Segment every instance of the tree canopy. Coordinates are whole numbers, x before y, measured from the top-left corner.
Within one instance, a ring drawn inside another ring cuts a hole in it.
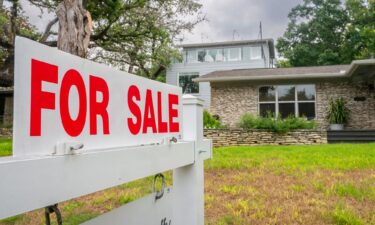
[[[288,27],[282,38],[279,38],[276,46],[280,56],[288,59],[291,66],[311,66],[341,64],[347,64],[356,59],[363,59],[371,57],[375,54],[375,0],[347,0],[344,6],[340,0],[304,0],[303,4],[301,4],[292,9],[288,16],[290,20]]]
[[[173,40],[184,31],[189,31],[198,23],[205,19],[200,11],[201,5],[195,0],[87,0],[83,0],[83,5],[91,15],[93,28],[89,46],[89,58],[96,61],[101,62],[115,66],[123,70],[153,79],[159,79],[166,67],[171,63],[171,59],[180,57],[179,53],[173,46]],[[43,33],[38,33],[34,27],[30,26],[30,32],[33,39],[54,47],[57,45],[57,35],[53,28],[58,21],[56,17],[48,23]],[[54,13],[62,0],[28,0],[29,3],[40,8],[42,12],[47,12]],[[17,0],[4,0],[13,6],[17,6],[21,13],[20,5]],[[18,30],[14,32],[18,35],[25,36]],[[25,24],[29,24],[28,19],[24,17]],[[0,44],[3,48],[3,39],[1,36]],[[0,33],[4,31],[0,26]],[[10,53],[13,46],[10,46],[9,51]],[[20,14],[15,15],[19,18]]]

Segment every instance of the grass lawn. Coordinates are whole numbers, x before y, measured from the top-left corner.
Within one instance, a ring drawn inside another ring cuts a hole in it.
[[[10,139],[0,138],[0,157],[4,156],[8,156],[12,154],[12,140]]]
[[[231,147],[214,149],[214,158],[206,162],[205,177],[205,194],[206,224],[218,225],[231,224],[333,224],[342,225],[349,224],[358,225],[362,224],[375,225],[375,144],[367,144],[355,145],[343,144],[342,145],[290,146]],[[63,214],[64,225],[71,225],[80,223],[142,196],[150,192],[152,178],[147,178],[76,199],[60,204],[60,208]],[[20,224],[37,225],[44,224],[43,209],[32,212],[2,221],[0,225],[13,224]],[[9,150],[3,152],[3,140],[0,140],[0,155],[9,154]],[[171,173],[167,173],[168,183],[171,183]]]

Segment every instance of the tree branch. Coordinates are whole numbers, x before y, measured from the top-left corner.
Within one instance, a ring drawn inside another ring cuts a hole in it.
[[[44,33],[39,41],[39,42],[43,43],[46,42],[46,41],[50,35],[51,34],[51,30],[54,24],[56,24],[58,22],[58,18],[56,16],[56,18],[49,22],[48,25],[47,25]]]

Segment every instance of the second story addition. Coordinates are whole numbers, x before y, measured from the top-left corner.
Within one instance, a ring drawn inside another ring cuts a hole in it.
[[[273,67],[275,55],[274,47],[274,43],[272,39],[265,39],[261,40],[249,40],[233,41],[209,43],[191,44],[185,44],[177,46],[181,49],[182,61],[175,62],[168,68],[166,78],[168,84],[179,86],[182,88],[184,94],[192,94],[202,98],[205,102],[205,108],[209,107],[210,103],[210,88],[209,83],[195,83],[193,79],[215,71],[220,71],[240,69],[263,68],[269,68]]]
[[[237,64],[245,63],[258,62],[259,67],[263,68],[267,68],[272,67],[273,63],[274,55],[274,45],[272,39],[266,39],[264,40],[253,40],[241,41],[221,42],[201,44],[188,44],[177,46],[182,48],[183,61],[181,62],[187,66],[190,64],[204,64],[209,63],[222,64],[239,63]]]

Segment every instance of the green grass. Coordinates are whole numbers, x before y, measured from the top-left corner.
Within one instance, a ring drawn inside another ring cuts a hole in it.
[[[351,197],[357,200],[358,200],[362,201],[366,199],[370,199],[375,200],[375,188],[369,185],[363,186],[365,185],[360,186],[353,184],[355,183],[349,182],[351,183],[337,183],[333,186],[332,191],[335,194],[342,197]]]
[[[214,159],[205,161],[206,177],[206,224],[296,224],[303,224],[318,214],[319,220],[316,224],[360,225],[375,224],[375,155],[375,144],[337,144],[333,145],[299,146],[267,146],[214,148]],[[75,225],[91,219],[105,212],[135,200],[151,192],[152,176],[93,194],[96,196],[79,198],[59,204],[64,217],[64,224]],[[43,221],[42,210],[14,217],[0,221],[0,225],[38,225]],[[0,139],[0,156],[11,155],[11,139]],[[171,171],[164,173],[168,185],[172,184]],[[276,190],[272,185],[277,185]]]
[[[350,209],[347,208],[341,204],[338,204],[334,210],[333,211],[329,213],[328,218],[331,221],[335,224],[338,225],[361,225],[365,224],[360,217]]]
[[[206,162],[206,168],[213,169],[231,169],[262,168],[274,170],[285,171],[324,169],[344,170],[367,169],[375,169],[375,144],[337,144],[333,145],[298,146],[265,146],[243,147],[231,147],[219,148],[214,150],[214,160]]]
[[[11,155],[12,153],[12,141],[13,140],[9,139],[0,138],[0,157],[7,156]]]

